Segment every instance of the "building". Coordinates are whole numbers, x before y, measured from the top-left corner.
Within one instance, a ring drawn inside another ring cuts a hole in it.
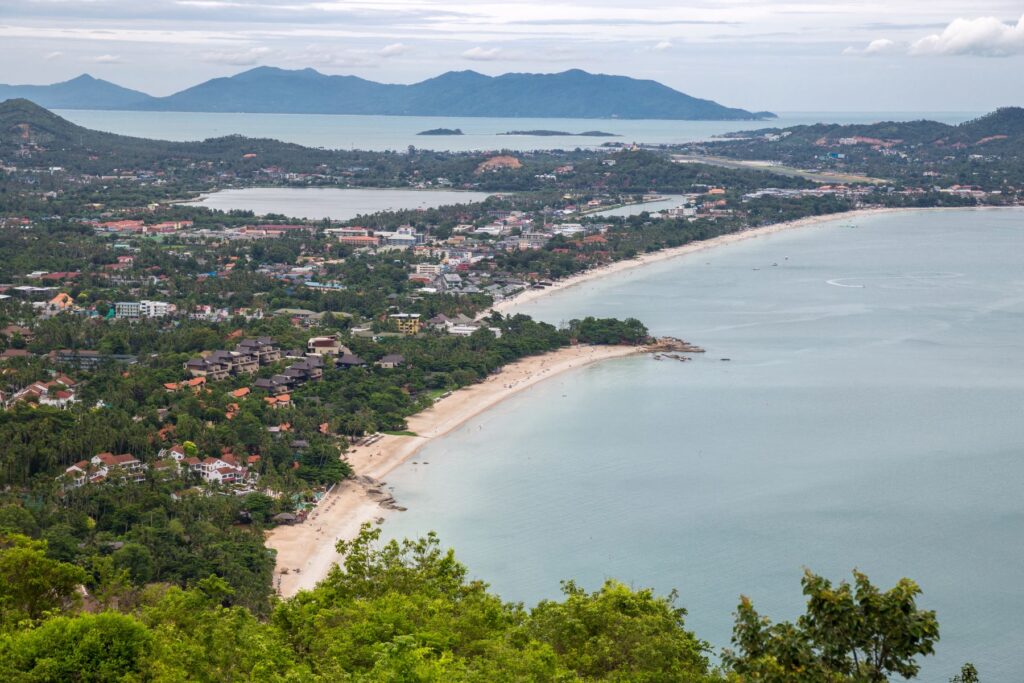
[[[67,468],[64,473],[57,478],[61,483],[64,490],[78,488],[86,484],[101,483],[110,479],[114,479],[138,483],[145,480],[146,465],[130,454],[114,455],[106,451],[86,460],[79,461]]]
[[[355,226],[348,227],[328,228],[324,231],[325,234],[339,238],[350,237],[365,237],[369,236],[369,231],[367,228]]]
[[[449,291],[461,289],[463,282],[462,277],[458,274],[454,273],[447,273],[438,278],[437,283],[442,291]]]
[[[307,353],[323,356],[332,356],[336,357],[350,352],[350,350],[341,344],[339,337],[336,335],[329,336],[313,337],[307,341]]]
[[[406,362],[403,355],[399,354],[387,354],[375,363],[376,366],[383,369],[392,369],[400,367]]]
[[[63,374],[51,382],[35,382],[14,393],[7,403],[12,404],[24,401],[63,409],[73,403],[77,402],[76,393],[76,383]]]
[[[102,354],[98,351],[88,350],[72,350],[67,349],[50,352],[49,356],[52,361],[59,364],[68,365],[85,370],[92,370],[106,362],[110,362],[128,365],[135,365],[138,361],[136,356],[128,354]]]
[[[121,319],[157,318],[169,316],[174,310],[174,306],[166,302],[143,300],[138,302],[119,302],[115,303],[115,317]]]
[[[414,273],[417,275],[422,275],[434,277],[440,275],[444,272],[444,266],[440,264],[427,264],[416,264],[414,268]]]
[[[362,247],[377,247],[379,243],[379,238],[375,236],[347,236],[338,238],[339,243],[350,246],[359,248]]]
[[[416,233],[415,229],[409,226],[403,226],[392,232],[377,232],[376,236],[379,240],[380,246],[385,246],[403,248],[411,248],[422,242],[421,236]]]
[[[253,374],[261,367],[280,360],[282,353],[269,336],[256,339],[248,339],[239,343],[233,351],[221,350],[213,351],[204,356],[191,359],[185,363],[184,368],[193,377],[204,377],[214,381],[221,381],[232,375]]]
[[[242,484],[256,479],[258,475],[245,467],[241,467],[234,456],[225,454],[218,458],[214,457],[208,457],[202,460],[194,457],[184,459],[183,463],[187,466],[190,473],[194,473],[201,477],[205,482],[213,484]]]
[[[280,360],[281,352],[272,339],[268,337],[260,337],[255,339],[248,339],[244,340],[237,345],[236,351],[255,355],[261,367]]]
[[[395,323],[399,332],[406,335],[414,335],[419,333],[421,326],[420,314],[415,314],[400,313],[389,315],[389,320]]]

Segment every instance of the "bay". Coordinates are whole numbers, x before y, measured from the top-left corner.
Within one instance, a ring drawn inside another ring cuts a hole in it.
[[[677,588],[691,628],[719,649],[729,644],[733,611],[742,593],[772,619],[794,618],[804,609],[799,584],[804,566],[838,581],[857,567],[885,588],[907,575],[925,591],[918,604],[937,611],[943,632],[936,656],[925,659],[921,681],[945,683],[966,660],[976,663],[984,680],[1017,681],[1024,670],[1024,592],[1020,587],[1024,564],[1024,357],[1021,340],[1024,327],[1024,210],[899,213],[839,221],[764,237],[628,271],[536,300],[520,311],[556,323],[585,315],[640,317],[655,333],[681,336],[709,351],[689,364],[634,356],[562,375],[517,395],[429,446],[388,478],[406,512],[388,519],[385,532],[398,538],[436,530],[470,568],[506,599],[531,602],[558,595],[559,580],[573,577],[592,590],[609,577],[664,592]]]
[[[490,194],[482,192],[443,190],[383,189],[303,188],[267,187],[222,190],[204,195],[196,201],[183,203],[188,206],[200,206],[215,210],[227,211],[238,210],[251,211],[258,216],[274,213],[296,218],[319,220],[327,218],[337,221],[345,221],[377,212],[434,208],[447,205],[463,204],[484,201]]]
[[[409,146],[440,151],[572,149],[596,147],[607,141],[630,143],[637,142],[656,144],[698,141],[729,132],[825,122],[836,123],[869,123],[877,121],[931,119],[955,124],[976,117],[975,113],[945,112],[806,112],[782,113],[778,119],[769,121],[704,121],[506,118],[215,113],[71,110],[57,110],[58,114],[77,124],[93,129],[146,138],[186,141],[237,134],[259,138],[269,138],[314,147],[384,151],[391,150],[405,151]],[[510,136],[501,134],[514,130],[551,130],[575,133],[598,130],[615,134],[620,137],[606,138],[571,136]],[[460,136],[421,136],[416,133],[437,128],[460,128],[465,134]]]

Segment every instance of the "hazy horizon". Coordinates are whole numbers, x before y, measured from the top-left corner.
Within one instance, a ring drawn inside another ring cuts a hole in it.
[[[0,83],[45,84],[67,80],[84,73],[157,96],[167,95],[211,78],[228,76],[251,67],[314,68],[326,74],[350,74],[381,82],[411,83],[452,70],[472,69],[492,76],[510,72],[559,72],[571,68],[654,80],[694,96],[753,110],[794,111],[982,111],[1021,103],[1024,28],[1019,1],[985,0],[970,4],[940,0],[896,0],[886,3],[824,3],[814,0],[644,0],[630,5],[613,0],[538,3],[533,0],[469,4],[432,0],[280,1],[274,0],[155,0],[142,4],[125,0],[29,0],[7,8],[0,23]]]

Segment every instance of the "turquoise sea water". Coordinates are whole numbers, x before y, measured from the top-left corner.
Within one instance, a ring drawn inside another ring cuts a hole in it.
[[[733,121],[700,121],[443,117],[157,112],[58,110],[59,115],[88,128],[141,137],[175,140],[197,140],[234,134],[277,139],[308,146],[338,149],[387,150],[405,151],[410,144],[423,149],[456,151],[505,149],[514,150],[590,148],[607,142],[679,143],[705,139],[728,132],[824,122],[843,123],[869,123],[877,121],[929,119],[955,123],[974,118],[977,114],[954,112],[811,112],[783,113],[777,120],[753,122]],[[573,133],[597,130],[616,134],[620,137],[604,138],[569,136],[509,136],[500,134],[513,130],[549,130]],[[463,136],[419,136],[418,132],[441,127],[463,130]]]
[[[420,453],[388,479],[408,513],[388,519],[386,532],[399,537],[433,530],[505,598],[530,602],[557,595],[559,579],[574,578],[593,589],[608,576],[664,592],[678,588],[690,627],[718,649],[729,644],[733,610],[742,592],[773,619],[793,618],[803,609],[799,583],[803,566],[841,580],[856,566],[886,588],[903,575],[916,579],[925,592],[919,604],[938,611],[943,633],[936,657],[927,658],[920,680],[945,683],[964,661],[974,661],[986,682],[1024,679],[1024,495],[1024,210],[898,214],[838,222],[748,241],[629,271],[536,301],[521,310],[554,323],[589,314],[640,317],[656,333],[685,337],[709,351],[689,364],[638,357],[600,364],[554,378],[508,400]]]

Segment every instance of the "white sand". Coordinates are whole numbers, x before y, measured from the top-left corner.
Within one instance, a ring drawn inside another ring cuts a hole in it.
[[[640,349],[630,346],[576,346],[528,358],[509,365],[482,382],[457,391],[428,409],[409,418],[407,428],[418,436],[385,436],[374,444],[349,450],[348,459],[356,474],[380,480],[434,438],[444,435],[510,396],[558,374],[596,362],[637,353]],[[280,526],[267,533],[266,544],[278,552],[274,582],[282,596],[290,596],[301,590],[309,589],[326,576],[331,566],[341,559],[334,548],[338,539],[354,539],[362,524],[393,513],[381,507],[367,491],[371,486],[355,481],[345,481],[325,497],[304,523],[291,526]]]

